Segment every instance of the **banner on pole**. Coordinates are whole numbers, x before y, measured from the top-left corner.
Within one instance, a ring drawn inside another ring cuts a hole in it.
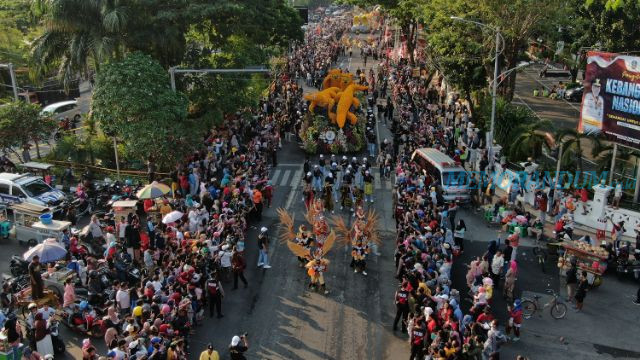
[[[609,140],[640,149],[640,57],[602,52],[588,52],[587,57],[587,63],[584,82],[584,88],[580,119],[578,126],[578,130],[583,133],[603,133]]]

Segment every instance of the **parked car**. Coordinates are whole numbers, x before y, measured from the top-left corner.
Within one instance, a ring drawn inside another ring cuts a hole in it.
[[[77,108],[77,100],[70,100],[68,101],[64,101],[51,104],[45,107],[40,113],[41,116],[47,116],[52,118],[58,121],[62,120],[66,117],[68,117],[76,123],[80,121],[81,116],[80,112]]]
[[[53,188],[47,184],[39,177],[29,174],[0,173],[0,203],[11,204],[24,202],[47,207],[54,212],[58,209],[58,206],[62,203],[66,196],[64,192]]]
[[[579,86],[574,88],[570,89],[565,92],[565,99],[569,101],[577,102],[581,102],[583,96],[584,86]]]

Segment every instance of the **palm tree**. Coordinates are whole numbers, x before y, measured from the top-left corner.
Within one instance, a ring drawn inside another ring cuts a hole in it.
[[[614,147],[613,144],[606,144],[598,143],[592,150],[592,155],[596,161],[598,172],[610,171],[611,163],[613,159],[613,151]],[[625,176],[626,170],[630,170],[629,165],[632,161],[636,161],[640,156],[637,151],[625,147],[619,146],[616,153],[616,167],[623,176]],[[635,172],[632,167],[632,172],[631,177],[635,177]]]
[[[576,129],[562,129],[556,133],[555,141],[563,147],[562,159],[561,159],[562,163],[570,163],[572,159],[576,160],[578,173],[576,176],[576,181],[584,171],[584,146],[589,146],[590,144],[594,148],[601,146],[600,139],[597,135],[578,132]]]
[[[39,0],[38,7],[42,9],[42,20],[45,30],[43,34],[35,40],[32,46],[32,53],[41,71],[46,72],[56,67],[65,84],[80,74],[87,76],[91,69],[98,71],[100,64],[111,57],[118,57],[122,52],[123,35],[128,17],[128,7],[122,4],[121,0]]]
[[[512,141],[507,144],[507,152],[512,160],[526,160],[528,157],[537,158],[542,155],[542,149],[544,145],[550,148],[550,134],[545,130],[552,129],[552,123],[547,120],[542,120],[532,123],[519,125],[513,130],[512,134],[515,135]]]

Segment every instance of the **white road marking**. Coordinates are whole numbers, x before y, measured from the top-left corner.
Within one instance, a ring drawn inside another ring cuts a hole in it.
[[[280,169],[276,169],[270,177],[272,184],[276,184],[277,182],[277,180],[281,172],[281,170]]]
[[[287,180],[288,182],[291,172],[291,170],[287,170],[285,171],[284,172],[282,178],[280,182],[280,186],[284,186],[287,185]]]
[[[287,200],[285,204],[285,209],[290,209],[296,195],[298,186],[301,181],[302,173],[302,165],[301,168],[297,170],[296,171],[291,182],[291,185],[293,188],[289,193]]]

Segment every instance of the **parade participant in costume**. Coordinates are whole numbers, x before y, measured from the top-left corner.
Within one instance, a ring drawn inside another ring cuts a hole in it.
[[[318,289],[324,293],[326,296],[329,292],[326,287],[323,274],[328,270],[329,260],[322,257],[322,251],[319,249],[317,249],[313,259],[306,264],[307,272],[310,278],[309,289]]]
[[[324,191],[323,196],[324,204],[324,208],[331,212],[333,215],[334,211],[333,196],[332,198],[334,185],[333,182],[333,174],[329,172],[329,174],[327,177],[327,181],[325,181]]]
[[[304,267],[311,258],[311,248],[313,244],[313,239],[307,229],[305,225],[301,225],[295,239],[295,243],[302,247],[306,250],[306,256],[298,256],[298,260],[300,264],[300,267]]]
[[[350,266],[354,268],[354,274],[360,271],[363,275],[367,276],[366,269],[366,257],[369,251],[370,251],[367,243],[363,242],[363,239],[357,238],[355,242],[352,246],[352,260]]]
[[[341,192],[341,205],[340,209],[349,208],[353,211],[353,202],[354,198],[353,197],[352,186],[353,178],[350,170],[348,168],[343,177]]]

